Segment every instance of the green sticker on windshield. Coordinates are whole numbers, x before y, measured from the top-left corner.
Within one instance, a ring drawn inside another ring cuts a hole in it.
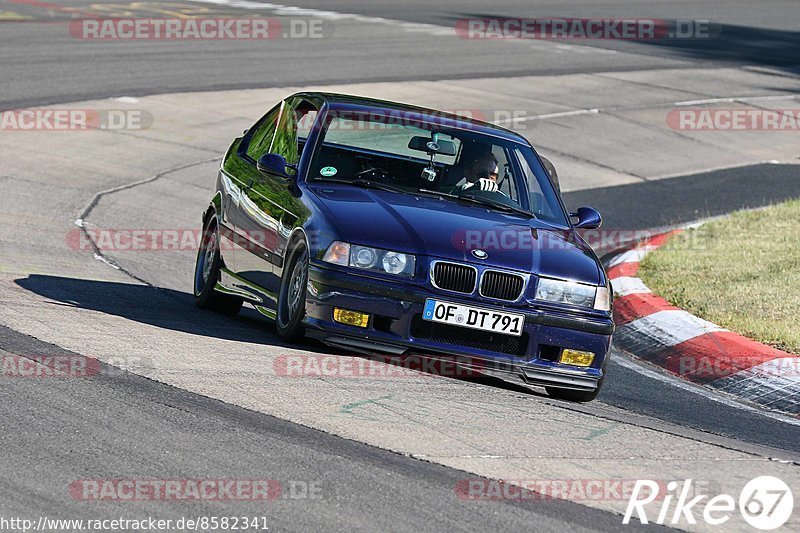
[[[331,166],[326,166],[328,167],[323,167],[320,171],[320,175],[321,175],[325,177],[329,177],[333,176],[338,173],[336,168]]]

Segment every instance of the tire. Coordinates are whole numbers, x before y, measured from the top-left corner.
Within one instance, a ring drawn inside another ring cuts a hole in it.
[[[242,299],[216,291],[215,287],[220,278],[220,267],[222,262],[219,250],[219,233],[216,218],[212,217],[204,229],[196,261],[194,279],[194,290],[195,302],[198,307],[227,315],[234,315],[238,313],[243,303]]]
[[[551,387],[545,387],[546,391],[550,397],[557,399],[579,403],[585,403],[595,400],[600,393],[606,379],[609,354],[607,354],[606,359],[603,364],[603,375],[599,381],[598,380],[597,388],[592,391],[584,391]]]
[[[302,322],[305,315],[306,289],[308,278],[308,249],[304,243],[299,242],[290,257],[283,272],[278,300],[276,317],[275,321],[278,334],[286,342],[296,342],[304,338],[304,330]]]

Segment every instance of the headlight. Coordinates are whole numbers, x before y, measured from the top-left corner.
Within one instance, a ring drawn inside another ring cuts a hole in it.
[[[338,241],[334,241],[328,248],[323,257],[323,261],[338,265],[347,266],[349,262],[350,252],[350,244]]]
[[[598,310],[607,311],[611,311],[611,292],[609,288],[604,286],[605,287],[598,287],[594,305],[594,309]]]
[[[378,255],[377,251],[371,248],[356,246],[351,246],[350,265],[360,268],[368,269],[372,267],[376,264]]]
[[[599,287],[578,283],[545,278],[539,278],[535,298],[539,300],[557,303],[564,303],[575,306],[591,308],[608,311],[610,307],[609,292],[607,287]]]
[[[323,257],[323,261],[344,266],[351,266],[359,269],[410,277],[414,275],[415,267],[415,256],[408,254],[356,245],[335,240],[329,247]]]
[[[382,266],[385,271],[392,274],[400,274],[405,271],[409,260],[409,256],[405,254],[394,252],[386,252],[383,257],[382,262]]]

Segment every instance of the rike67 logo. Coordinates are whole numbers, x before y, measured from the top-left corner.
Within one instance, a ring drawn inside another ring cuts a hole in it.
[[[737,499],[727,493],[711,497],[703,493],[690,498],[692,494],[692,480],[688,479],[682,482],[672,481],[666,484],[666,494],[659,494],[663,484],[650,480],[637,480],[631,495],[622,523],[628,525],[634,516],[641,524],[647,524],[652,521],[661,525],[677,525],[683,521],[689,524],[696,524],[699,516],[707,525],[718,526],[724,524],[739,512],[744,520],[751,526],[759,530],[773,530],[785,524],[791,516],[793,509],[793,495],[788,485],[778,478],[770,476],[761,476],[753,479],[744,486]],[[647,505],[655,503],[649,510],[652,514],[648,514]]]

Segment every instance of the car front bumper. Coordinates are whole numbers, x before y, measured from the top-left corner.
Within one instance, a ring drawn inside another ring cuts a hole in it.
[[[468,360],[483,369],[520,375],[530,384],[594,391],[602,377],[614,327],[611,317],[590,317],[519,306],[504,306],[456,294],[437,292],[406,283],[355,275],[311,263],[309,270],[305,325],[307,334],[328,344],[361,353],[379,353],[392,355],[421,354]],[[425,321],[421,319],[424,303],[427,298],[524,314],[525,322],[521,338]],[[596,357],[590,367],[579,367],[558,363],[558,353],[565,348],[594,352]],[[342,324],[333,320],[334,307],[370,314],[370,322],[364,328]]]

